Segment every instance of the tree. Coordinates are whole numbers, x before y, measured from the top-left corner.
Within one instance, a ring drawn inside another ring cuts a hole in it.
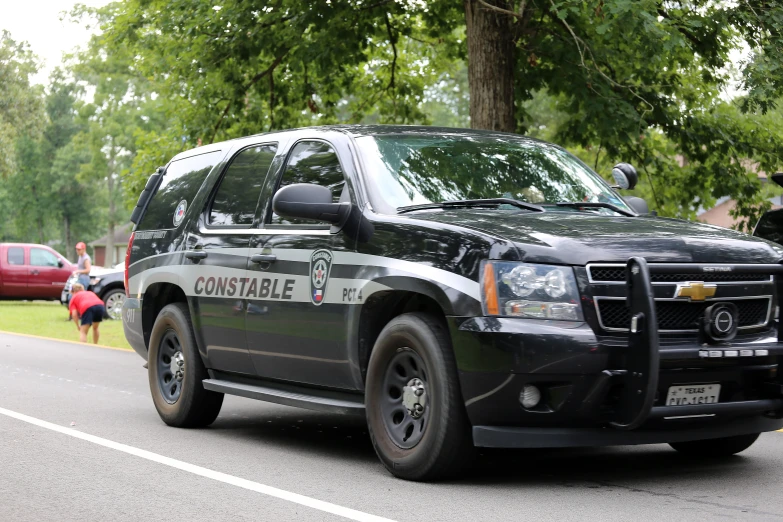
[[[34,139],[39,135],[45,120],[42,102],[42,89],[30,87],[29,77],[38,70],[36,59],[26,43],[18,43],[12,39],[8,31],[3,30],[0,34],[0,178],[6,178],[16,170],[15,153],[17,137],[24,135]]]
[[[526,102],[542,89],[561,100],[568,116],[553,139],[581,149],[596,148],[614,161],[623,160],[635,162],[644,176],[639,192],[652,198],[653,207],[663,214],[692,218],[699,205],[708,206],[722,195],[739,199],[738,212],[747,217],[765,209],[762,191],[754,170],[774,171],[781,163],[783,136],[778,129],[758,126],[758,115],[746,112],[753,109],[767,110],[782,93],[781,36],[783,25],[783,2],[664,2],[648,0],[604,0],[592,3],[573,0],[465,0],[472,126],[526,132]],[[729,53],[744,38],[754,55],[744,69],[744,83],[750,92],[741,104],[727,103],[720,95],[731,79],[727,73]]]
[[[435,52],[454,38],[437,36],[427,29],[421,9],[412,3],[391,1],[325,2],[321,0],[282,0],[263,6],[232,0],[217,5],[196,0],[133,0],[109,5],[97,11],[76,11],[76,16],[95,15],[101,24],[100,47],[110,55],[123,54],[133,57],[131,67],[140,77],[150,78],[166,116],[166,127],[137,134],[141,154],[134,159],[135,185],[180,149],[267,130],[326,123],[370,121],[412,123],[428,121],[421,109],[425,89],[434,82],[453,53]]]
[[[553,140],[606,162],[631,161],[639,168],[643,180],[636,193],[650,197],[653,208],[664,214],[691,218],[696,209],[727,195],[740,200],[739,211],[749,216],[763,209],[763,192],[752,170],[774,171],[780,166],[783,137],[774,127],[758,128],[756,111],[770,110],[783,82],[779,28],[783,26],[783,2],[664,2],[656,0],[479,0],[418,2],[411,0],[281,0],[261,6],[236,0],[210,4],[195,0],[130,0],[97,10],[103,27],[102,48],[108,53],[130,56],[129,68],[149,79],[168,116],[168,128],[136,136],[141,151],[134,161],[135,184],[180,148],[265,130],[333,122],[428,123],[434,85],[453,82],[466,59],[471,127],[526,133],[531,129],[531,100],[542,91],[558,100],[561,118]],[[729,55],[742,39],[750,46],[754,58],[742,68],[748,95],[741,103],[727,102],[721,92],[730,84]]]
[[[149,88],[149,82],[133,64],[132,49],[126,46],[114,50],[110,53],[105,52],[103,35],[92,36],[87,48],[75,55],[77,60],[72,69],[76,79],[94,90],[94,96],[90,103],[84,104],[81,113],[84,120],[84,130],[74,137],[74,143],[79,145],[86,155],[81,166],[80,179],[86,182],[102,185],[105,190],[107,208],[105,214],[107,230],[106,263],[109,267],[120,260],[114,259],[114,234],[117,225],[127,222],[128,216],[125,208],[124,179],[136,153],[137,141],[166,129],[168,123],[166,111],[161,110],[159,99]],[[77,11],[76,16],[96,16],[98,20],[106,20],[108,15],[101,11]]]
[[[45,109],[45,125],[36,139],[26,135],[19,136],[16,141],[16,169],[3,184],[2,207],[9,211],[4,221],[11,224],[3,235],[12,239],[45,243],[62,238],[63,253],[73,259],[73,234],[93,234],[95,229],[96,213],[91,204],[95,199],[102,200],[102,194],[90,191],[79,178],[82,168],[90,159],[84,147],[73,138],[86,128],[77,114],[81,104],[78,100],[81,90],[74,82],[66,78],[65,72],[58,68],[51,76],[48,91],[41,104]]]

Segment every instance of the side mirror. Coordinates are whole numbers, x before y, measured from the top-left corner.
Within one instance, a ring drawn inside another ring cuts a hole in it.
[[[280,216],[324,221],[336,225],[345,223],[351,212],[351,203],[332,203],[332,192],[327,188],[319,185],[305,183],[288,185],[278,190],[272,199],[272,209]]]
[[[647,202],[643,199],[638,197],[632,196],[623,197],[623,200],[638,214],[642,215],[650,213],[649,208]]]
[[[58,258],[57,265],[59,268],[63,268],[64,264],[62,260]]]
[[[638,182],[638,175],[636,169],[631,165],[627,163],[618,163],[612,170],[612,176],[620,189],[629,190],[633,189]]]

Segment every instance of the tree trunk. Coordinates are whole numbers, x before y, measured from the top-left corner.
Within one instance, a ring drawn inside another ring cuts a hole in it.
[[[514,109],[514,80],[515,50],[513,38],[513,18],[509,15],[494,11],[476,0],[464,0],[466,19],[468,58],[468,76],[470,96],[470,116],[472,128],[514,132],[516,128]],[[509,0],[484,0],[488,3],[507,10],[514,9]]]
[[[109,166],[109,171],[107,179],[108,196],[109,200],[108,229],[108,233],[106,245],[105,266],[111,267],[115,264],[114,253],[115,248],[114,243],[115,219],[114,183],[114,174],[116,163],[116,152],[113,144],[110,151]]]
[[[35,184],[30,187],[35,203],[35,212],[36,216],[35,220],[38,236],[38,244],[45,244],[44,234],[43,219],[41,215],[42,210],[43,206],[39,201],[39,200]]]
[[[70,218],[68,214],[64,214],[64,231],[66,259],[73,260],[73,253],[71,247],[71,229]]]

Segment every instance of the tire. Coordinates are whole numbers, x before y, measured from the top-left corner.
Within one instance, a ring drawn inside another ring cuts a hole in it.
[[[472,461],[475,451],[458,379],[455,359],[445,325],[434,317],[420,313],[409,313],[397,317],[388,323],[378,337],[369,360],[365,396],[365,404],[369,433],[377,455],[390,473],[402,479],[424,481],[436,480],[455,476]],[[409,410],[403,402],[407,398],[411,400],[427,399],[420,411]],[[423,388],[424,392],[416,398],[415,388]]]
[[[105,293],[101,298],[104,301],[107,315],[111,320],[120,320],[122,316],[121,309],[126,296],[124,289],[115,288]]]
[[[741,452],[749,448],[758,438],[760,434],[748,434],[722,438],[703,440],[672,443],[669,445],[677,451],[691,456],[702,457],[727,457]]]
[[[197,348],[187,305],[180,303],[173,303],[164,307],[157,316],[151,333],[148,360],[148,375],[151,393],[155,406],[161,418],[167,425],[177,427],[203,427],[212,423],[219,414],[224,397],[222,393],[205,390],[201,382],[209,377]],[[170,366],[173,360],[179,361],[182,377],[179,381]]]

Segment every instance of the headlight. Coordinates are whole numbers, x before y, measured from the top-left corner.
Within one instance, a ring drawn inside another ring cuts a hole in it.
[[[101,278],[99,277],[92,277],[94,278],[90,278],[90,285],[95,285],[101,281]]]
[[[584,321],[579,296],[573,269],[569,267],[500,261],[485,261],[482,267],[481,279],[482,287],[482,303],[485,314],[490,315],[559,320]]]

